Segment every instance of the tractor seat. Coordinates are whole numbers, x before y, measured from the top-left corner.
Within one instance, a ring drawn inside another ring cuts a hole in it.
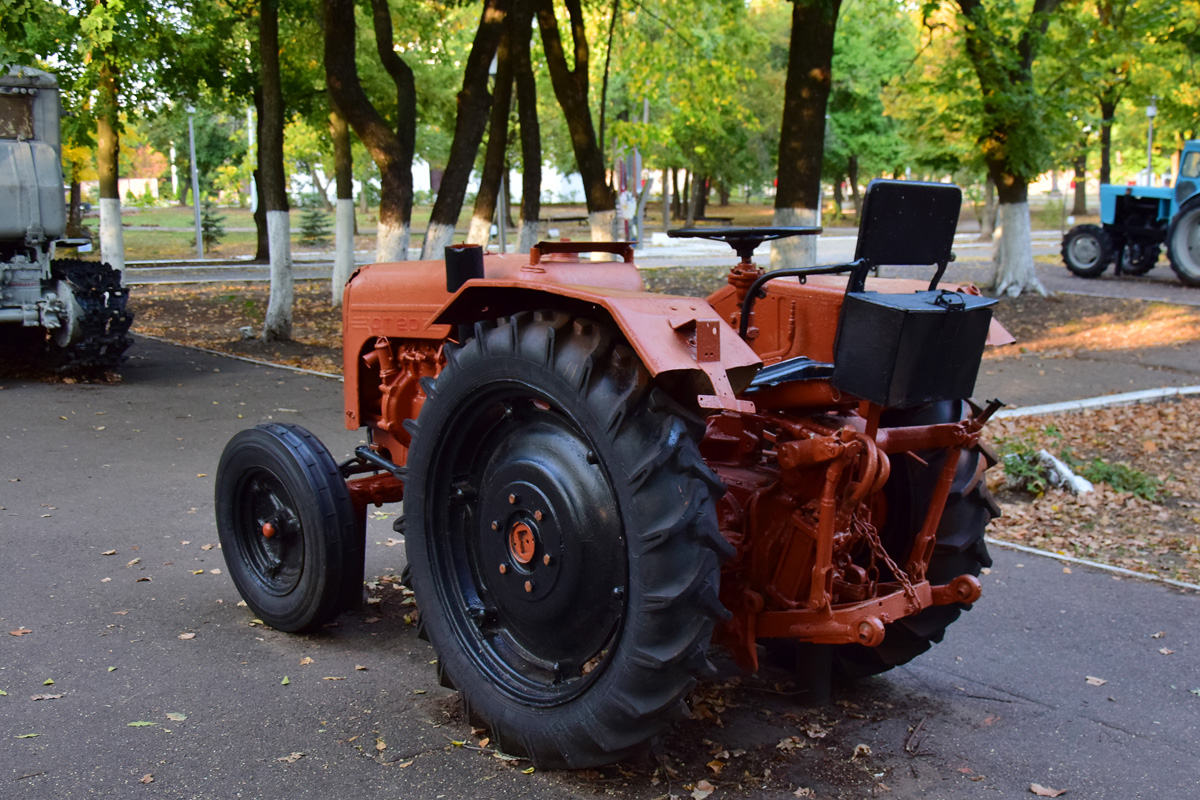
[[[765,367],[757,373],[746,392],[748,394],[764,389],[771,388],[790,381],[821,379],[827,379],[833,375],[834,365],[830,363],[819,362],[807,357],[800,356]]]

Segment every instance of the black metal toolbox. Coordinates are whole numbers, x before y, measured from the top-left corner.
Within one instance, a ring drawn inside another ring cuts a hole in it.
[[[907,407],[943,400],[967,398],[972,395],[996,299],[937,289],[906,294],[888,294],[868,291],[847,293],[844,298],[835,342],[832,384],[843,392],[888,407]]]

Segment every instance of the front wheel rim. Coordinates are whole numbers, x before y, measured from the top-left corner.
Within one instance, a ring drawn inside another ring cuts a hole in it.
[[[1101,249],[1096,238],[1092,236],[1079,236],[1070,243],[1070,251],[1072,260],[1079,268],[1088,269],[1095,267],[1099,261]]]
[[[254,470],[245,476],[235,502],[235,527],[249,576],[260,589],[273,596],[282,597],[296,590],[303,576],[305,551],[303,526],[293,498],[283,482],[272,471]]]
[[[488,386],[467,399],[447,423],[428,475],[430,484],[424,500],[432,575],[462,651],[497,689],[527,705],[552,706],[567,702],[587,689],[604,670],[619,639],[624,615],[628,576],[623,527],[616,492],[580,422],[538,390],[518,383]]]

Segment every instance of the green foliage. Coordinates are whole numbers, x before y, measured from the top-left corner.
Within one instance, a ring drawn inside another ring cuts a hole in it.
[[[1105,483],[1115,490],[1121,492],[1131,493],[1145,500],[1153,502],[1157,500],[1163,484],[1159,479],[1121,463],[1110,463],[1095,457],[1090,463],[1082,465],[1071,465],[1079,475],[1095,483]]]
[[[1097,457],[1086,463],[1079,460],[1070,446],[1063,444],[1061,431],[1053,424],[1038,431],[1030,429],[1017,436],[997,438],[996,442],[1009,487],[1038,496],[1042,495],[1049,487],[1049,471],[1039,460],[1038,451],[1058,445],[1058,458],[1080,476],[1094,483],[1102,483],[1119,492],[1132,494],[1150,502],[1157,501],[1164,484],[1161,480],[1122,463],[1113,463]],[[1042,440],[1048,440],[1044,446]]]
[[[331,222],[329,216],[322,208],[318,200],[314,197],[305,198],[300,224],[301,235],[300,242],[307,245],[321,245],[328,244],[331,238]]]
[[[211,197],[204,197],[201,206],[201,231],[205,247],[216,247],[226,235],[224,224],[226,218],[218,213],[216,204]],[[193,236],[192,245],[196,244]]]
[[[996,443],[1009,487],[1041,497],[1048,487],[1048,472],[1039,460],[1038,451],[1042,449],[1036,431],[1027,431],[1018,436],[997,438]]]

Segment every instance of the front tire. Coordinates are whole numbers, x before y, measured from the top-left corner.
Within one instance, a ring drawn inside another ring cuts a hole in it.
[[[1063,261],[1070,272],[1080,277],[1091,278],[1100,276],[1114,259],[1114,248],[1110,235],[1102,227],[1094,225],[1079,225],[1069,231],[1063,239],[1062,252]]]
[[[1175,216],[1171,222],[1167,236],[1168,254],[1172,268],[1182,282],[1190,286],[1200,286],[1200,202],[1191,202],[1186,204]]]
[[[603,327],[559,313],[540,312],[475,326],[475,336],[456,348],[447,345],[447,366],[428,390],[409,451],[406,491],[407,548],[422,624],[437,653],[442,679],[458,689],[470,716],[487,727],[501,748],[544,767],[587,767],[628,757],[669,724],[698,675],[712,670],[706,654],[715,620],[728,615],[717,599],[720,561],[733,553],[716,526],[715,501],[724,489],[698,454],[699,423],[654,386],[634,352]]]
[[[249,608],[268,625],[286,633],[317,629],[355,601],[361,592],[361,570],[366,524],[355,514],[347,485],[330,453],[315,436],[301,426],[268,423],[237,433],[226,446],[218,466],[216,482],[216,517],[219,537],[230,575]]]

